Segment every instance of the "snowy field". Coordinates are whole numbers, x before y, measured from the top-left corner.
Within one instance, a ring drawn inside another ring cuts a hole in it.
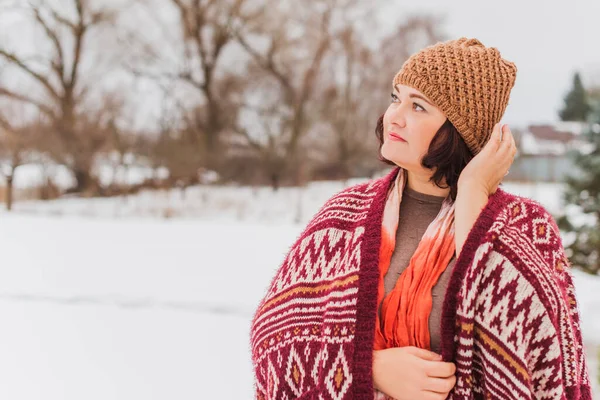
[[[209,224],[198,221],[92,220],[77,218],[14,216],[3,215],[0,239],[4,249],[0,280],[0,313],[3,317],[3,326],[0,330],[0,398],[13,400],[200,399],[248,399],[252,397],[252,379],[248,345],[251,313],[289,242],[297,233],[297,227],[266,228],[258,225]],[[235,243],[233,253],[226,245]]]
[[[350,185],[362,182],[366,179],[353,179],[344,183],[339,181],[315,182],[301,188],[283,188],[274,193],[269,187],[197,186],[188,188],[184,191],[177,189],[165,191],[143,191],[139,194],[117,198],[102,198],[86,199],[72,198],[46,202],[30,201],[16,202],[14,209],[22,213],[60,216],[73,215],[88,217],[117,218],[143,217],[162,218],[197,218],[207,221],[225,221],[275,224],[288,223],[306,223],[330,196]],[[508,182],[502,186],[505,191],[539,200],[552,213],[559,212],[563,206],[560,193],[562,189],[561,184],[525,184]]]
[[[72,199],[43,203],[18,203],[14,214],[1,213],[0,240],[4,249],[0,273],[0,312],[4,321],[0,334],[0,398],[13,400],[148,399],[252,399],[252,375],[249,357],[249,327],[251,315],[282,258],[307,221],[327,197],[344,187],[341,182],[313,184],[302,190],[286,189],[274,194],[268,189],[232,188],[191,188],[185,193],[144,193],[124,199],[79,200]],[[592,374],[596,376],[599,367],[595,356],[600,339],[600,279],[574,272]],[[533,187],[505,185],[506,190],[538,198],[550,209],[561,207],[558,187],[552,185]]]

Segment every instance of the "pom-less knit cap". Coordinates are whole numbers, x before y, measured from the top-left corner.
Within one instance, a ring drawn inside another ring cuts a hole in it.
[[[393,85],[402,84],[415,88],[427,96],[446,116],[462,136],[472,153],[476,155],[490,138],[493,128],[501,119],[508,104],[510,92],[515,83],[517,69],[514,63],[501,58],[499,51],[492,47],[486,47],[477,39],[463,38],[442,42],[427,47],[413,55],[406,61],[394,78]]]

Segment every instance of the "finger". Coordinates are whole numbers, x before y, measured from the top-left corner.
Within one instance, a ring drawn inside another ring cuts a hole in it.
[[[512,164],[517,153],[516,144],[514,136],[508,126],[505,126],[504,130],[506,145],[501,147],[498,152],[506,165],[506,168],[509,168]]]
[[[490,155],[490,162],[496,167],[495,178],[498,184],[503,180],[508,173],[508,171],[513,162],[515,154],[516,154],[513,135],[508,126],[505,124],[500,126],[500,130],[502,133],[503,137],[496,151]]]
[[[448,393],[454,386],[456,382],[456,376],[452,376],[448,378],[428,378],[425,383],[425,390],[434,392],[439,393]]]
[[[515,142],[512,133],[507,125],[503,125],[502,129],[504,137],[498,149],[498,153],[505,154],[511,154],[511,155],[515,152],[516,148]]]
[[[502,137],[502,133],[501,129],[502,125],[499,121],[494,127],[492,133],[493,136],[496,141],[501,141]]]
[[[505,140],[504,138],[503,142],[506,141],[506,143],[511,153],[516,153],[516,142],[513,134],[508,125],[505,125],[503,129],[504,130],[504,134]]]
[[[427,376],[436,378],[447,378],[454,375],[456,371],[456,368],[454,363],[447,362],[443,362],[429,361],[425,371],[426,371]]]
[[[508,125],[505,124],[500,127],[502,134],[501,146],[506,146],[510,148],[514,143],[514,138],[510,129]]]
[[[502,124],[498,123],[494,126],[492,133],[489,140],[485,147],[485,148],[489,149],[493,151],[497,150],[499,145],[501,144],[501,136],[502,134],[501,129],[501,125]]]
[[[516,148],[516,144],[514,136],[512,132],[512,131],[508,125],[506,125],[506,132],[508,133],[511,140],[510,141],[511,145],[514,145]]]
[[[424,360],[431,361],[440,361],[441,359],[441,355],[431,351],[413,346],[410,346],[405,349],[410,353]]]
[[[513,154],[513,158],[516,154],[517,152],[517,147],[515,138],[511,131],[510,133],[512,141],[512,145],[511,147]]]

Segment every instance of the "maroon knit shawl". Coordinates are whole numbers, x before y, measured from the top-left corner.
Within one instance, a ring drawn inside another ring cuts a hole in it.
[[[558,227],[544,208],[532,200],[512,195],[499,188],[490,198],[471,230],[453,270],[443,306],[441,347],[443,359],[457,363],[457,383],[447,399],[591,399],[590,385],[581,337],[579,316],[568,260],[564,253]],[[372,370],[374,331],[377,310],[378,264],[382,218],[387,191],[399,171],[396,167],[385,177],[348,188],[332,197],[314,217],[294,244],[273,279],[252,320],[251,341],[255,395],[256,399],[374,399]],[[336,271],[343,271],[344,264],[354,264],[355,274],[343,272],[317,281],[308,280],[307,264],[319,271],[324,259],[330,262],[341,255]],[[349,318],[338,324],[326,323],[333,317],[328,305],[344,299],[356,301]],[[323,313],[315,312],[315,301],[324,298]],[[338,285],[348,292],[354,288],[355,296],[341,297]],[[362,232],[357,240],[349,236],[351,232]],[[332,234],[338,238],[323,245]],[[505,307],[502,298],[511,300]],[[547,333],[540,338],[539,331]]]

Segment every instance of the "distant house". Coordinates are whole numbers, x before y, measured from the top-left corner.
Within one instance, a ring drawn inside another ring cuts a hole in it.
[[[508,180],[534,182],[562,182],[568,174],[576,173],[577,169],[568,153],[572,150],[580,149],[585,143],[583,135],[585,124],[577,122],[561,122],[551,125],[531,125],[526,129],[515,133],[515,138],[517,142],[518,154],[510,170]]]

